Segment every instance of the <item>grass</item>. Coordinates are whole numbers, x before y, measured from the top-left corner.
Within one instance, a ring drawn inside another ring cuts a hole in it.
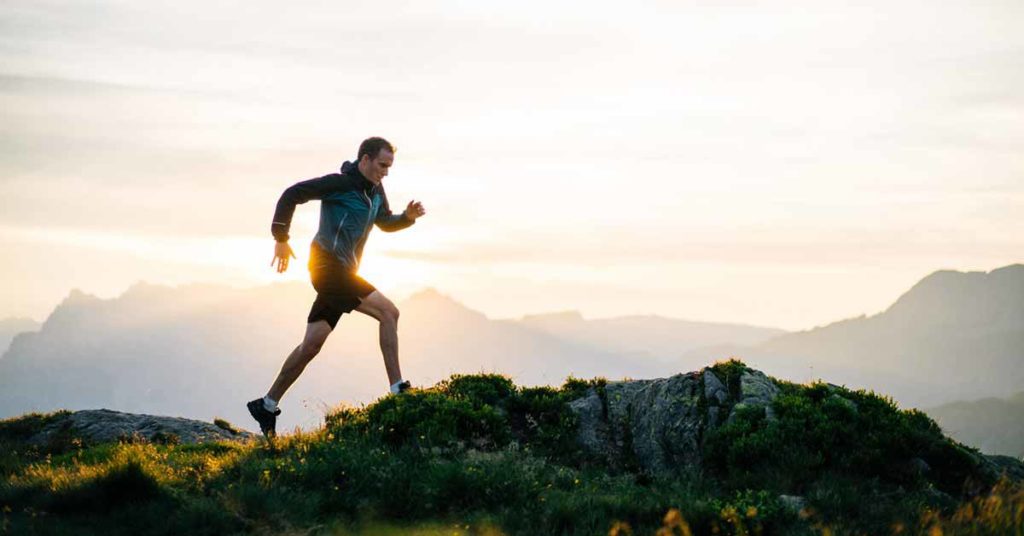
[[[838,391],[857,408],[831,397],[838,393],[824,385],[779,384],[783,393],[776,402],[777,421],[768,422],[753,412],[741,416],[709,436],[704,477],[691,479],[611,470],[574,447],[575,420],[565,403],[592,389],[602,392],[605,381],[569,379],[561,388],[523,388],[498,375],[454,376],[431,388],[384,398],[364,408],[340,408],[328,415],[322,429],[279,437],[273,446],[261,441],[185,445],[148,442],[87,445],[70,441],[43,449],[23,449],[7,460],[0,484],[0,533],[65,534],[278,534],[736,534],[891,534],[925,534],[937,530],[950,534],[1019,534],[1024,497],[1019,484],[991,481],[973,464],[974,452],[945,439],[923,414],[899,411],[891,401],[871,393]],[[55,417],[33,415],[0,423],[0,441],[13,446]],[[933,468],[927,476],[899,471],[904,458],[920,456]],[[810,505],[800,513],[788,511],[778,498],[780,493],[805,495]],[[728,386],[743,365],[736,361],[717,371]]]

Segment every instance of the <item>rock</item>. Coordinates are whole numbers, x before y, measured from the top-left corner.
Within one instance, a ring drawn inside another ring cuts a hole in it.
[[[604,404],[597,392],[592,387],[586,396],[569,402],[569,407],[576,415],[578,424],[577,431],[577,441],[585,450],[603,457],[611,456],[612,452],[609,448],[609,436]]]
[[[733,422],[738,410],[750,407],[763,407],[767,418],[773,421],[776,417],[770,406],[779,393],[778,387],[763,372],[747,369],[741,375],[741,387],[740,400],[736,402],[725,422],[729,423]]]
[[[741,376],[741,398],[740,402],[750,405],[769,405],[779,393],[779,389],[770,378],[762,372],[748,369],[743,372]]]
[[[725,403],[729,396],[727,388],[709,368],[704,370],[703,376],[705,388],[704,389],[705,398],[709,405],[721,405]]]
[[[127,413],[104,409],[77,411],[49,424],[38,433],[28,439],[29,443],[39,445],[50,444],[58,438],[66,434],[79,439],[88,444],[114,442],[125,439],[141,438],[147,441],[189,444],[228,440],[236,440],[252,438],[253,434],[243,431],[225,429],[211,423],[195,420],[180,418]]]
[[[719,414],[720,408],[716,406],[712,406],[707,408],[708,417],[707,424],[708,428],[714,428],[718,426],[719,422]]]
[[[698,407],[701,395],[699,373],[688,373],[662,379],[607,382],[604,400],[593,390],[586,396],[569,403],[578,418],[577,441],[590,453],[603,458],[613,466],[633,461],[647,471],[654,472],[699,467],[701,459],[700,442],[703,426]]]
[[[586,451],[613,466],[634,465],[652,474],[668,471],[687,472],[700,469],[702,462],[702,444],[706,433],[733,418],[736,408],[755,406],[765,408],[767,419],[777,419],[769,407],[780,391],[769,377],[758,371],[748,369],[741,374],[741,399],[735,400],[724,384],[709,367],[700,371],[676,375],[663,379],[608,382],[601,393],[592,388],[584,396],[568,403],[577,418],[577,441]],[[705,413],[701,414],[701,406],[706,406]]]

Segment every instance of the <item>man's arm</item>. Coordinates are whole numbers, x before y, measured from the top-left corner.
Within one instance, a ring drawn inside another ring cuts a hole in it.
[[[292,218],[297,204],[301,204],[314,199],[319,199],[342,186],[341,176],[334,174],[299,182],[286,189],[278,200],[275,211],[271,228],[271,232],[277,242],[287,242],[289,238],[289,231]]]
[[[388,200],[386,195],[384,195],[382,205],[377,215],[375,222],[380,229],[387,232],[392,232],[406,228],[414,224],[416,219],[425,214],[425,210],[420,202],[411,201],[403,213],[396,215],[391,212]]]
[[[277,203],[271,229],[272,234],[276,242],[274,257],[271,262],[272,267],[277,262],[277,271],[281,273],[287,270],[289,258],[297,258],[288,243],[290,224],[297,204],[301,204],[313,199],[321,199],[328,193],[343,187],[344,182],[339,175],[327,175],[322,177],[299,182],[286,189]]]

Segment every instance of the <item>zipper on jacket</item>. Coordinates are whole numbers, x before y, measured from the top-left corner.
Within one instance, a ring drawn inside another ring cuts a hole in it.
[[[373,216],[373,212],[372,201],[369,195],[364,191],[363,192],[362,192],[368,203],[368,220],[364,228],[363,238],[364,236],[364,239],[369,230],[372,225]]]
[[[347,218],[348,213],[344,213],[341,221],[339,222],[337,230],[335,235],[333,244],[332,249],[333,252],[336,252],[337,243],[339,236],[341,230],[343,225]]]

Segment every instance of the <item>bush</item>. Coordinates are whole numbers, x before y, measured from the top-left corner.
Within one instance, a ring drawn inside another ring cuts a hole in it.
[[[492,451],[511,445],[520,446],[568,462],[582,458],[574,439],[576,419],[566,403],[583,394],[587,388],[603,386],[604,380],[585,382],[570,379],[562,389],[547,387],[516,387],[507,377],[491,374],[469,376],[457,375],[431,388],[411,391],[398,396],[388,396],[365,408],[342,408],[327,416],[327,428],[334,434],[377,441],[391,448],[407,446],[453,452],[469,448]]]

